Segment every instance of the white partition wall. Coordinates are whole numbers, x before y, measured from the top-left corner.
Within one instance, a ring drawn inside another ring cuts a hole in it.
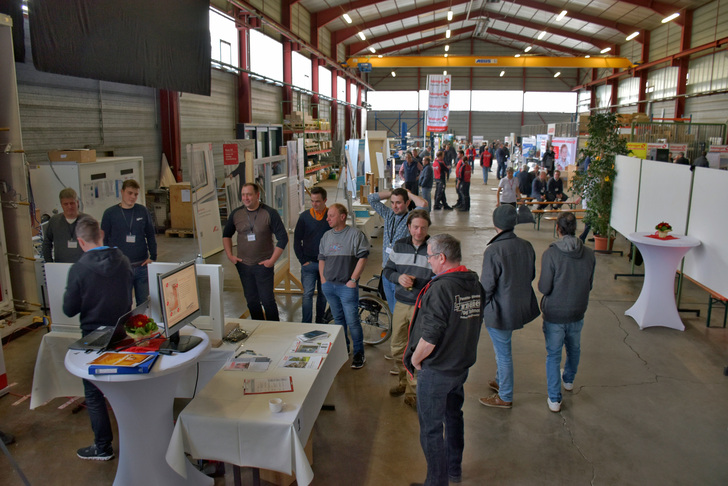
[[[728,207],[728,194],[725,189],[728,185],[728,171],[703,168],[695,168],[693,190],[689,219],[688,234],[700,240],[702,244],[690,252],[685,256],[683,271],[686,275],[723,296],[728,296],[728,226],[725,212]]]
[[[614,185],[612,201],[612,207],[610,219],[610,226],[623,235],[628,235],[636,230],[637,224],[637,213],[640,184],[642,160],[638,158],[623,156],[616,156],[615,167],[617,174]]]
[[[688,211],[690,200],[691,174],[689,166],[670,164],[657,161],[643,160],[640,182],[639,203],[637,214],[636,231],[654,231],[657,224],[664,221],[670,223],[675,234],[686,234]]]

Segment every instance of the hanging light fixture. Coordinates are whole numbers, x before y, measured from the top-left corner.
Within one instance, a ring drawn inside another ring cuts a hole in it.
[[[546,31],[542,31],[538,36],[538,40],[544,39],[542,38],[546,35]]]
[[[445,45],[444,49],[446,53],[447,52],[448,52],[450,47],[449,45]]]
[[[448,57],[448,53],[444,53],[444,57],[447,58]]]
[[[561,72],[558,72],[554,74],[554,78],[556,78],[560,76]]]
[[[604,54],[610,51],[611,51],[611,47],[607,47],[603,49],[599,52],[602,54]]]
[[[637,31],[633,33],[626,37],[626,40],[629,41],[633,39],[639,35],[639,31]]]
[[[443,75],[447,75],[447,71],[445,71],[447,70],[443,71]]]
[[[351,17],[347,14],[349,13],[344,13],[343,16],[344,20],[349,24],[353,23]]]
[[[503,77],[505,73],[505,71],[501,71],[500,73],[500,77]]]
[[[680,16],[680,14],[678,13],[674,13],[665,18],[661,21],[663,24],[671,21]]]
[[[517,54],[513,57],[518,58],[522,55],[521,54]]]
[[[527,46],[524,50],[524,52],[528,53],[532,48],[532,46]]]
[[[396,72],[394,71],[391,72],[392,77],[396,77]]]
[[[558,16],[556,17],[556,21],[561,21],[567,13],[567,11],[566,10],[562,10]]]
[[[585,54],[585,58],[588,59],[591,57],[591,56],[587,54],[586,56]]]
[[[362,41],[366,40],[366,37],[364,33],[360,31],[359,33],[358,31],[358,35]]]
[[[446,31],[446,38],[450,38],[451,34],[451,30],[448,28]]]
[[[447,14],[447,20],[450,21],[452,20],[453,16],[453,11],[451,10],[449,10]]]
[[[376,53],[376,49],[370,46],[368,49],[369,49],[369,50],[372,54]]]

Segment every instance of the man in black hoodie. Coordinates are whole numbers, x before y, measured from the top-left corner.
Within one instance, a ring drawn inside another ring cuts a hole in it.
[[[119,249],[103,246],[104,235],[95,219],[87,215],[82,215],[76,222],[75,234],[84,253],[76,263],[70,268],[63,303],[63,312],[70,317],[80,313],[81,330],[84,336],[103,325],[115,325],[120,317],[131,309],[133,272],[129,260]],[[94,445],[77,450],[77,454],[80,459],[106,461],[114,458],[112,443],[113,436],[104,394],[91,381],[83,380],[86,404],[95,438]]]
[[[581,240],[575,236],[576,218],[572,212],[560,213],[556,223],[557,230],[561,238],[550,245],[543,255],[541,271],[538,287],[543,296],[541,303],[541,310],[543,314],[543,330],[547,349],[546,369],[548,396],[547,403],[551,411],[559,413],[561,406],[561,380],[565,390],[571,391],[580,359],[580,335],[592,285],[595,267],[595,258],[593,250],[584,246]],[[563,346],[566,346],[566,360],[563,372],[560,377],[560,366]]]
[[[409,330],[409,338],[404,357],[404,364],[410,374],[418,369],[417,388],[417,408],[420,427],[420,440],[427,463],[427,478],[425,484],[433,486],[448,486],[448,481],[460,483],[462,476],[462,458],[464,446],[464,425],[462,407],[464,400],[463,385],[467,378],[469,369],[476,361],[481,325],[483,304],[485,295],[476,273],[461,265],[461,248],[458,240],[447,234],[441,234],[429,238],[427,246],[427,258],[435,275],[418,296]]]

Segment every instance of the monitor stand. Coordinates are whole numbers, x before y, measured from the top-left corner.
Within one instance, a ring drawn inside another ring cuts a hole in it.
[[[182,353],[184,353],[192,349],[202,342],[202,338],[196,336],[188,335],[180,336],[178,331],[176,332],[165,341],[160,347],[160,351],[167,350]]]

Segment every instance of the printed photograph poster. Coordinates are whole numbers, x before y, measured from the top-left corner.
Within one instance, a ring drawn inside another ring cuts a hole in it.
[[[428,75],[428,85],[429,93],[427,117],[427,131],[434,132],[443,132],[447,131],[449,114],[449,106],[451,86],[451,75]]]
[[[555,169],[561,171],[565,170],[569,165],[574,165],[576,161],[576,156],[577,138],[562,138],[556,137],[552,139],[552,145],[555,154],[556,162]]]
[[[647,149],[647,143],[641,142],[627,142],[628,155],[642,159],[646,159]]]
[[[537,139],[534,137],[524,137],[522,140],[522,153],[525,158],[536,158],[538,155]]]
[[[539,151],[538,156],[540,158],[542,157],[545,151],[550,137],[546,134],[539,134],[536,136],[537,142],[537,150]]]

